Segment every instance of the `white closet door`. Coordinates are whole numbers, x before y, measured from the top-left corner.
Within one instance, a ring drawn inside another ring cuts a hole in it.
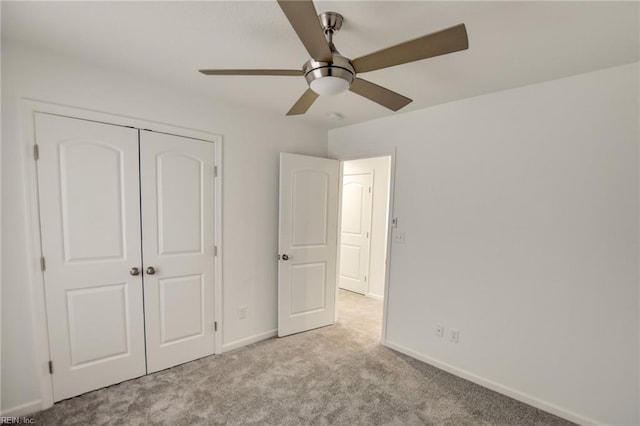
[[[339,287],[363,295],[368,293],[368,282],[370,251],[370,234],[372,210],[372,173],[357,173],[353,174],[345,174],[343,178],[341,234]]]
[[[130,275],[130,268],[141,268],[138,163],[138,131],[133,129],[51,115],[36,113],[36,138],[39,148],[38,175],[43,256],[47,259],[44,279],[51,358],[53,362],[53,394],[56,401],[145,374],[142,285],[141,275]]]
[[[153,132],[140,131],[140,138],[144,275],[144,284],[147,362],[149,373],[212,354],[214,349],[214,143]]]
[[[281,153],[280,159],[279,266],[278,297],[278,336],[284,336],[332,324],[335,317],[336,272],[339,162],[335,160],[291,154]]]

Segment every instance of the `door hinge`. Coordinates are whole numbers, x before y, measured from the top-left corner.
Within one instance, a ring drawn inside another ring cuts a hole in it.
[[[368,240],[369,236],[369,232],[366,233],[366,237]]]
[[[369,187],[369,193],[371,193],[372,189],[373,188]]]
[[[218,167],[216,166],[214,166],[214,177],[217,177],[218,175]]]
[[[45,271],[46,269],[46,267],[45,258],[43,257],[40,258],[40,263],[41,271]]]
[[[33,152],[34,160],[36,160],[36,162],[39,158],[39,146],[38,144],[34,144],[33,148]]]
[[[218,251],[217,246],[214,246],[214,257],[217,257],[218,253]]]
[[[367,282],[367,277],[365,274],[364,278],[364,282]]]
[[[218,328],[218,324],[216,320],[214,323],[214,331],[216,331],[217,333]]]
[[[48,363],[49,373],[52,374],[53,374],[53,362],[50,360]]]

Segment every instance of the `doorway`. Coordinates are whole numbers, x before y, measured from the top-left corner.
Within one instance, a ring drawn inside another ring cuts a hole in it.
[[[388,236],[393,202],[393,178],[395,166],[395,153],[384,152],[358,158],[340,160],[287,153],[280,154],[280,173],[278,267],[278,336],[281,337],[333,324],[337,322],[355,324],[364,322],[357,312],[378,312],[375,329],[371,336],[374,341],[385,344],[389,270],[390,240]],[[346,194],[355,198],[346,200],[344,210],[341,205],[343,176],[345,172],[348,177]],[[340,262],[342,239],[344,243],[343,257],[355,259],[357,263],[348,265],[341,275],[339,264],[347,265],[347,260]],[[340,289],[340,275],[350,279],[352,284],[361,286],[356,289]],[[347,310],[342,302],[351,301],[370,304],[377,307],[353,306],[351,311]],[[355,312],[348,321],[344,320],[348,312]],[[362,251],[369,252],[363,261]]]
[[[391,171],[391,155],[343,161],[341,169],[341,201],[338,258],[338,318],[346,324],[362,322],[370,323],[367,328],[379,334],[382,326],[382,316],[387,268],[387,258]]]

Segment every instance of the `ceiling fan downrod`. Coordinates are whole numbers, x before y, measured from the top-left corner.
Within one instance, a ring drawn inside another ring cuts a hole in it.
[[[343,16],[338,13],[334,12],[325,12],[318,15],[318,16],[324,32],[326,38],[333,50],[335,50],[332,39],[334,33],[340,30],[344,21]]]

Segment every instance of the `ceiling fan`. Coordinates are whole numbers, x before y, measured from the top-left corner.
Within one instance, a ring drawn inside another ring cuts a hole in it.
[[[412,99],[355,76],[358,74],[468,49],[468,40],[465,25],[461,24],[430,34],[351,60],[341,55],[337,50],[333,42],[333,34],[342,28],[343,16],[334,12],[326,12],[318,15],[314,6],[312,0],[278,0],[278,3],[311,57],[303,66],[301,70],[279,69],[257,69],[249,70],[227,69],[204,69],[199,72],[208,75],[241,75],[304,76],[310,86],[287,113],[287,115],[303,115],[320,95],[330,95],[349,90],[391,110],[396,111],[411,103]]]

